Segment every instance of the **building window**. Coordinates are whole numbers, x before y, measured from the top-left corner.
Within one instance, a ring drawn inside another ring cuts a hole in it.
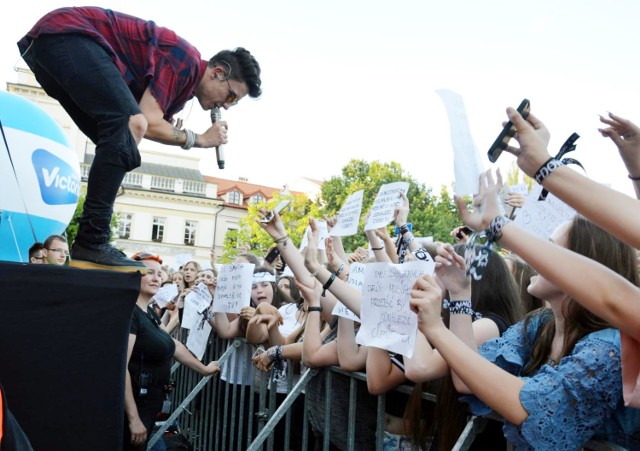
[[[229,203],[238,205],[242,205],[242,196],[240,192],[236,190],[234,190],[230,192],[229,197]]]
[[[190,221],[185,221],[185,225],[184,244],[187,245],[191,245],[191,246],[195,245],[195,241],[197,225],[197,221]]]
[[[118,238],[129,239],[130,235],[132,219],[132,214],[120,213],[118,221]]]
[[[256,194],[252,196],[251,195],[250,202],[254,204],[259,204],[264,202],[265,200],[265,199],[262,195],[258,194]]]
[[[153,221],[152,236],[152,241],[157,242],[161,242],[163,241],[164,229],[164,222],[165,222],[164,218],[159,218],[155,217]]]

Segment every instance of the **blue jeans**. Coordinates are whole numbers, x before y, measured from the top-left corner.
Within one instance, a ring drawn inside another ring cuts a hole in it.
[[[35,40],[23,57],[34,73],[36,78],[45,91],[59,102],[83,133],[96,144],[96,154],[89,175],[87,193],[76,241],[86,244],[97,244],[108,243],[110,239],[110,224],[115,198],[123,179],[127,172],[139,166],[141,162],[136,142],[129,129],[130,116],[141,113],[138,104],[112,59],[105,49],[92,39],[79,34],[59,34],[55,35],[44,35]]]

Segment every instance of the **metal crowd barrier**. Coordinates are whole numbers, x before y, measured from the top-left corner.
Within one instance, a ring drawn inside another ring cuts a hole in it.
[[[194,372],[176,363],[171,370],[177,387],[172,392],[173,412],[152,435],[147,449],[152,448],[168,429],[176,424],[192,444],[194,451],[258,451],[275,449],[274,438],[276,426],[284,420],[284,450],[290,449],[293,417],[292,410],[294,403],[305,390],[312,379],[321,371],[325,371],[324,428],[321,439],[321,450],[329,450],[331,434],[332,378],[337,374],[349,377],[348,418],[346,441],[348,450],[354,450],[356,445],[356,411],[358,403],[356,388],[358,381],[366,381],[366,374],[347,372],[337,367],[308,370],[301,375],[297,383],[293,385],[293,365],[289,362],[287,375],[288,393],[283,401],[277,407],[275,383],[269,390],[269,381],[274,373],[263,373],[251,365],[249,369],[252,386],[244,389],[238,384],[221,383],[220,375],[201,377]],[[231,365],[225,364],[247,341],[239,338],[232,341],[218,339],[213,334],[203,360],[206,364],[215,359],[229,380]],[[453,449],[457,451],[467,451],[487,422],[488,418],[472,416]],[[383,450],[385,407],[385,394],[376,399],[376,419],[375,450]],[[303,413],[300,450],[308,450],[312,432],[308,416],[308,398],[305,395]],[[624,449],[606,442],[591,441],[582,449],[597,451],[619,451]],[[394,390],[410,395],[413,387],[403,384]],[[423,399],[435,403],[435,395],[422,393]],[[239,369],[239,357],[236,361],[235,374]],[[231,397],[231,409],[227,408],[229,397]]]

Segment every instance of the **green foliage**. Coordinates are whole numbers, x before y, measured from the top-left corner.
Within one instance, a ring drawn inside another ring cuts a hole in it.
[[[273,240],[268,233],[264,231],[257,221],[259,217],[259,208],[273,209],[282,199],[290,199],[291,203],[279,213],[291,240],[295,245],[299,245],[306,230],[310,216],[316,218],[320,217],[318,206],[309,200],[306,196],[301,194],[285,196],[277,194],[266,203],[249,205],[247,216],[240,219],[238,230],[228,232],[225,236],[223,255],[219,260],[223,264],[231,263],[239,253],[249,252],[263,258],[274,244]]]
[[[408,174],[404,172],[398,163],[382,163],[375,161],[371,163],[360,160],[352,160],[342,169],[342,176],[335,176],[323,184],[321,192],[322,204],[322,212],[328,216],[334,215],[338,212],[349,195],[361,189],[364,189],[363,204],[363,213],[360,220],[359,230],[363,230],[365,213],[370,209],[380,188],[384,184],[401,181],[409,182],[409,189],[407,194],[410,204],[409,220],[413,225],[413,234],[417,237],[425,237],[430,236],[439,241],[451,242],[452,238],[449,234],[452,229],[461,223],[452,197],[444,185],[441,189],[439,195],[435,195],[431,188],[419,183]],[[343,237],[343,243],[347,251],[366,245],[366,238],[363,233],[350,237]],[[395,224],[388,227],[389,233],[393,234]]]
[[[433,237],[435,241],[454,242],[450,234],[452,229],[461,224],[453,198],[446,186],[442,186],[438,194],[434,194],[432,189],[416,181],[396,163],[367,162],[362,160],[351,160],[342,170],[342,175],[333,177],[322,185],[320,198],[316,205],[303,195],[288,196],[293,202],[280,213],[289,235],[295,245],[299,245],[307,227],[309,217],[319,218],[336,215],[350,194],[364,189],[362,214],[359,223],[360,234],[343,238],[344,247],[348,252],[367,245],[366,237],[363,232],[365,215],[371,207],[380,188],[384,184],[401,181],[409,182],[408,198],[410,203],[409,221],[413,224],[413,234],[417,237]],[[240,220],[239,230],[229,231],[225,236],[223,256],[218,260],[224,264],[232,262],[239,253],[248,252],[263,257],[273,245],[273,241],[257,222],[259,208],[266,204],[249,205],[248,215]],[[276,206],[285,196],[277,195],[266,203],[268,210]],[[391,224],[388,228],[389,233],[393,236],[395,225]]]

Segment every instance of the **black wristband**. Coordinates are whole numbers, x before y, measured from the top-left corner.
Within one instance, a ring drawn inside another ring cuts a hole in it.
[[[321,306],[311,306],[307,308],[307,312],[322,312],[323,310]]]
[[[323,286],[323,290],[321,296],[324,297],[325,297],[326,291],[332,284],[336,278],[336,275],[333,273],[332,272],[328,280]]]
[[[628,178],[632,180],[633,181],[640,181],[640,176],[632,176],[629,174],[628,173]]]
[[[565,164],[561,161],[560,161],[553,157],[551,157],[541,166],[535,174],[534,178],[538,184],[542,184],[543,180],[554,171],[559,167]]]

